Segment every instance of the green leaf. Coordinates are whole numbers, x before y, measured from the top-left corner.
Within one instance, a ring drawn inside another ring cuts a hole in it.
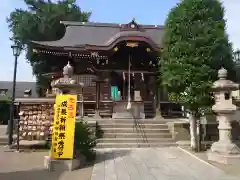
[[[92,13],[87,12],[83,12],[77,4],[75,0],[63,0],[59,1],[29,0],[24,0],[28,10],[16,9],[11,13],[7,19],[9,29],[12,33],[11,40],[17,43],[26,50],[26,58],[29,63],[33,69],[33,73],[37,78],[38,87],[43,91],[47,88],[46,85],[47,85],[46,80],[41,75],[47,72],[51,72],[53,70],[50,68],[55,68],[63,67],[55,60],[60,57],[52,57],[51,60],[46,61],[46,56],[42,55],[37,55],[33,53],[33,47],[28,43],[30,40],[43,41],[51,41],[58,40],[64,36],[65,30],[64,26],[59,21],[82,21],[87,22],[91,14]]]
[[[169,99],[173,102],[183,105],[190,109],[195,110],[205,107],[211,107],[212,101],[210,94],[210,88],[214,81],[217,80],[217,72],[222,66],[228,70],[229,77],[231,80],[235,80],[235,67],[232,56],[232,48],[225,31],[224,9],[218,0],[184,0],[171,10],[165,23],[165,35],[163,41],[163,50],[161,54],[163,61],[160,68],[162,83],[168,87],[169,95]]]

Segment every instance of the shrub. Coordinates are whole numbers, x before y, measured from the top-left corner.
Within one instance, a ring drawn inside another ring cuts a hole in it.
[[[96,147],[96,138],[94,132],[92,132],[88,124],[83,120],[76,122],[75,131],[75,146],[76,150],[82,154],[86,157],[87,161],[91,161],[95,159],[95,154],[94,147]]]
[[[8,101],[0,101],[0,124],[2,124],[7,125],[8,123],[8,121],[10,113],[10,102]]]

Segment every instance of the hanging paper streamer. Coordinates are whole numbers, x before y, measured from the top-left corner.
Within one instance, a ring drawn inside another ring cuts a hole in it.
[[[144,81],[144,76],[142,72],[141,75],[142,81]]]

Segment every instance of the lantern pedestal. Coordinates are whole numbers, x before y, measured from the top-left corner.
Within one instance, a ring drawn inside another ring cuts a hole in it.
[[[210,151],[208,153],[208,160],[217,162],[223,164],[230,165],[235,165],[240,164],[240,150],[238,146],[233,142],[232,141],[231,131],[232,129],[230,122],[230,117],[227,116],[227,114],[224,116],[218,116],[217,118],[219,122],[219,128],[218,126],[219,132],[219,141],[216,142],[212,144]]]
[[[208,155],[208,159],[209,161],[213,161],[221,164],[228,165],[239,165],[240,163],[240,155],[236,154],[237,155],[231,154],[222,154],[215,152],[213,152],[210,150],[207,155]]]

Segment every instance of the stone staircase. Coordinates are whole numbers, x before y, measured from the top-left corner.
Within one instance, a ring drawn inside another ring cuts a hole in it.
[[[159,120],[146,119],[142,120],[115,120],[112,119],[108,120],[99,120],[98,122],[100,126],[104,133],[102,138],[97,140],[97,148],[134,148],[155,147],[176,146],[175,140],[174,141],[166,123]]]

